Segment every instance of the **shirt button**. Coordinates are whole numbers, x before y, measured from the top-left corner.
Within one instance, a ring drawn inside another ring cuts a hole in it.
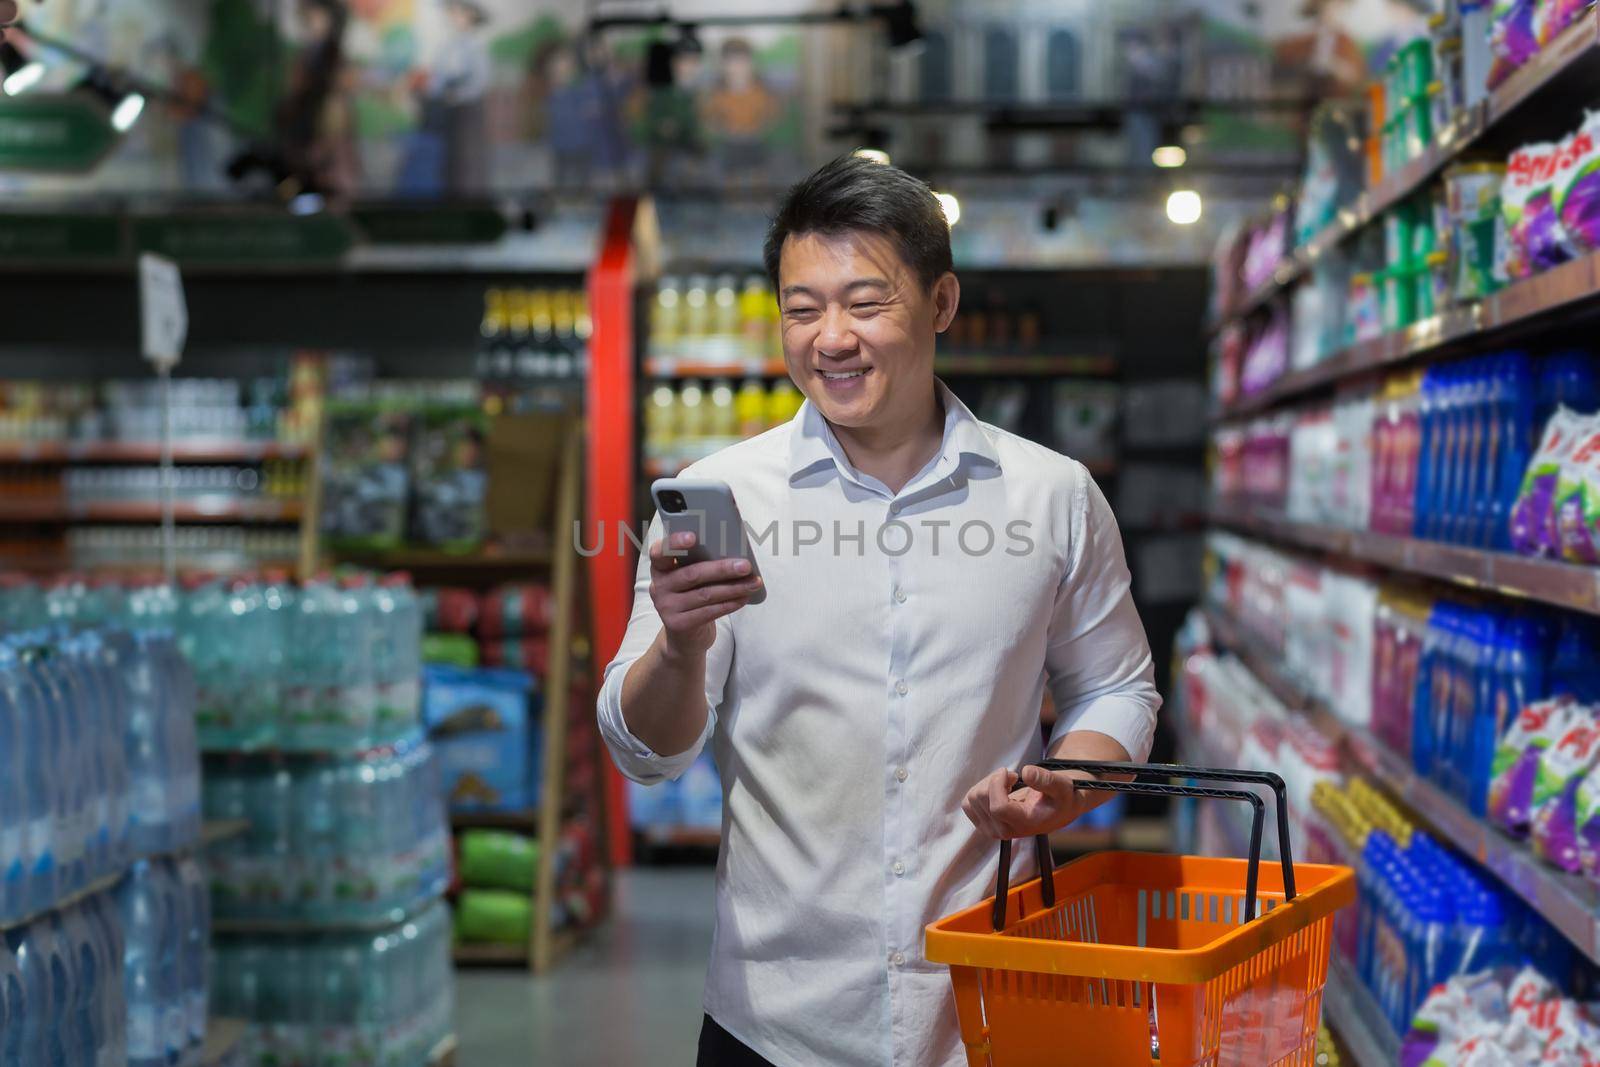
[[[903,680],[898,680],[895,685],[895,689],[896,693],[903,696],[907,694],[908,690],[908,684]]]
[[[903,876],[906,869],[904,863],[900,861],[896,861],[892,864],[891,871],[897,876]]]
[[[904,965],[906,960],[905,955],[901,952],[896,952],[892,955],[891,960],[892,964],[897,967]]]
[[[895,773],[895,778],[900,782],[905,782],[908,777],[908,770],[904,767],[899,767]]]
[[[894,600],[898,603],[904,603],[907,598],[906,594],[903,589],[899,587],[895,587],[893,594]]]

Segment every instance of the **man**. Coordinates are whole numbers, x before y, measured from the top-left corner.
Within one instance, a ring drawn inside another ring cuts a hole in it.
[[[978,421],[933,375],[935,335],[950,326],[960,300],[944,215],[925,184],[888,166],[850,157],[826,165],[787,193],[770,228],[764,255],[779,298],[786,369],[808,398],[794,421],[693,464],[685,476],[727,481],[753,534],[762,578],[751,577],[743,560],[681,564],[683,544],[652,544],[639,569],[632,621],[598,699],[601,730],[621,770],[643,784],[681,774],[709,741],[723,779],[724,823],[700,1065],[925,1067],[963,1064],[948,973],[923,959],[923,926],[992,893],[996,841],[1062,827],[1093,803],[1068,775],[1025,769],[1025,788],[1011,792],[1016,769],[1041,757],[1040,705],[1048,685],[1059,713],[1051,754],[1102,761],[1146,758],[1159,705],[1147,641],[1133,606],[1120,538],[1105,499],[1079,463]],[[767,600],[746,605],[758,586]]]

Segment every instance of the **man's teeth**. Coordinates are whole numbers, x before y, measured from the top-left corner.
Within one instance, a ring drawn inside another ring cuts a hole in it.
[[[822,373],[825,379],[830,380],[843,380],[860,376],[864,374],[865,369],[846,372],[831,372],[823,371]]]

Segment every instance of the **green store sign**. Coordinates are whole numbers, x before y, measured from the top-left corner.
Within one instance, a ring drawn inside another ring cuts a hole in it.
[[[133,246],[140,251],[158,252],[184,264],[259,266],[288,265],[339,260],[356,243],[353,229],[341,218],[327,214],[303,216],[284,215],[182,214],[133,220]]]
[[[84,172],[92,169],[105,156],[117,139],[104,109],[91,99],[74,93],[10,98],[0,96],[0,169],[65,172]]]
[[[367,241],[376,244],[484,244],[497,242],[508,229],[503,214],[491,206],[473,206],[431,205],[424,207],[396,206],[357,206],[351,209],[351,217]]]
[[[108,215],[22,214],[0,217],[0,260],[55,261],[114,260],[124,255],[123,229],[118,219]]]

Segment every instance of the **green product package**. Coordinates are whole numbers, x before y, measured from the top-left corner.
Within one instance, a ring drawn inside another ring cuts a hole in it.
[[[426,407],[419,413],[410,453],[410,470],[413,487],[409,531],[409,540],[450,552],[467,553],[479,547],[487,534],[487,416],[474,404],[439,404]]]
[[[516,833],[499,830],[470,830],[460,834],[459,845],[458,871],[463,885],[474,887],[516,890],[526,893],[532,889],[537,871],[539,848],[535,841]]]
[[[521,944],[528,940],[531,928],[532,900],[528,895],[509,891],[469,889],[462,892],[457,901],[454,919],[455,936],[458,942],[491,942]]]
[[[425,663],[442,664],[464,668],[472,668],[479,665],[479,647],[477,641],[469,635],[452,633],[426,633],[422,641],[422,656]]]
[[[413,414],[404,408],[385,402],[336,400],[328,403],[322,457],[322,510],[321,533],[332,547],[349,550],[383,550],[398,547],[403,539],[410,482],[407,461]]]

